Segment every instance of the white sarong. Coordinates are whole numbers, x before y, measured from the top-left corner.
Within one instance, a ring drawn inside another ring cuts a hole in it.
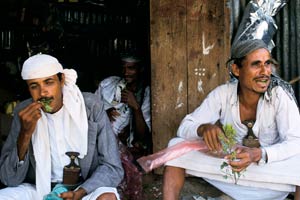
[[[16,187],[8,187],[0,190],[0,199],[3,200],[42,200],[37,198],[38,195],[34,185],[28,183],[24,183]],[[93,192],[81,199],[84,200],[96,200],[98,196],[99,196],[104,193],[113,193],[117,196],[117,200],[120,200],[120,198],[116,188],[110,187],[100,187]]]
[[[261,188],[279,191],[290,192],[295,192],[295,185],[300,185],[300,156],[295,156],[288,159],[281,161],[270,163],[263,165],[258,165],[253,163],[244,171],[239,179],[237,184],[243,186]],[[224,160],[224,159],[213,157],[204,153],[197,151],[192,151],[187,153],[180,157],[170,161],[166,163],[166,165],[180,167],[186,169],[186,173],[195,176],[205,178],[222,182],[233,183],[234,185],[234,180],[230,178],[225,179],[220,167]],[[170,141],[169,146],[177,143],[184,140],[181,138],[175,138]]]

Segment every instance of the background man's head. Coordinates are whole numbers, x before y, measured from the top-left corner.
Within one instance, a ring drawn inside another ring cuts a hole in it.
[[[126,55],[121,57],[122,73],[123,76],[128,84],[134,84],[138,82],[141,78],[143,70],[142,61],[140,58],[134,55]]]

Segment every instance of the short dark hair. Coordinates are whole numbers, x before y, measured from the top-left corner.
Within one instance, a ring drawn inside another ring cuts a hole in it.
[[[60,81],[62,80],[62,73],[60,72],[58,73],[57,74],[57,75]]]

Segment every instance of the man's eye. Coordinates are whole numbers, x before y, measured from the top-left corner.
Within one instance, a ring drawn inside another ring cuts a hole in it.
[[[36,89],[37,87],[37,85],[31,85],[29,88],[32,90]]]
[[[256,67],[260,67],[261,63],[259,62],[256,62],[252,63],[252,66],[258,68]]]
[[[265,66],[269,66],[273,64],[272,63],[271,61],[267,61],[266,63],[265,61]]]
[[[47,81],[46,83],[47,85],[51,85],[55,82],[51,81]]]

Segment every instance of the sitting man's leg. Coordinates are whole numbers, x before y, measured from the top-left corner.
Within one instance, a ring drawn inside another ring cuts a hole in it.
[[[296,186],[296,190],[294,198],[294,200],[300,200],[300,186]]]
[[[19,199],[26,200],[30,200],[34,199],[37,194],[34,185],[28,183],[24,183],[16,187],[7,187],[3,189],[0,190],[0,199],[3,200],[12,200]]]
[[[185,169],[176,167],[168,166],[166,166],[164,170],[163,185],[163,200],[177,200],[179,199],[181,190],[183,187],[185,179]]]
[[[120,198],[116,188],[110,187],[101,187],[97,189],[83,198],[82,200],[91,200],[89,199],[96,200],[120,200]]]

